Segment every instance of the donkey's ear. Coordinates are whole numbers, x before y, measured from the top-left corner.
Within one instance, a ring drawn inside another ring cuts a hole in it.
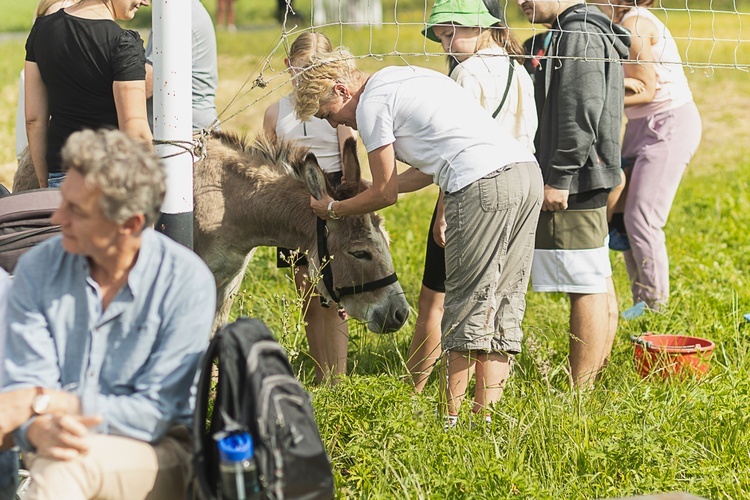
[[[343,146],[342,155],[342,168],[344,180],[348,185],[356,186],[359,184],[361,175],[360,166],[357,154],[357,140],[351,137],[347,138]]]
[[[304,177],[309,190],[312,195],[315,199],[320,200],[325,192],[327,194],[327,182],[322,170],[319,166],[316,158],[313,153],[308,153],[305,158],[303,165]]]

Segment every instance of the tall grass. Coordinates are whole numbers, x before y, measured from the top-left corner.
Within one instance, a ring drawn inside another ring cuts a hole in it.
[[[735,105],[749,97],[743,71],[698,69],[687,72],[705,123],[703,144],[685,175],[667,230],[673,282],[672,300],[667,311],[620,325],[611,362],[594,392],[576,395],[568,387],[567,361],[568,301],[562,294],[530,294],[528,298],[525,351],[516,360],[513,377],[489,427],[469,425],[469,414],[454,432],[442,432],[438,373],[434,374],[423,396],[412,396],[404,365],[416,310],[405,329],[395,334],[382,337],[351,327],[349,377],[335,387],[316,387],[301,326],[288,324],[289,317],[299,318],[289,275],[274,269],[273,249],[262,249],[249,267],[243,287],[246,296],[237,309],[264,318],[279,333],[292,354],[298,374],[312,390],[319,424],[333,461],[342,497],[389,498],[602,498],[662,491],[688,491],[710,498],[746,498],[750,493],[748,329],[740,315],[750,308],[745,272],[748,267],[748,189],[749,164],[743,133],[749,121]],[[635,372],[629,336],[646,331],[697,335],[715,340],[717,347],[710,374],[702,381],[668,382],[641,379]],[[397,205],[383,211],[391,234],[395,264],[409,301],[414,304],[419,290],[427,222],[436,196],[434,192],[403,196]],[[349,30],[332,31],[356,52],[389,52],[395,45],[401,52],[418,51],[424,44],[415,28],[387,27],[366,37]],[[689,54],[697,62],[712,60],[733,61],[734,48],[706,42],[692,42]],[[688,31],[705,35],[712,30],[709,17],[689,19],[672,13],[670,25],[678,37]],[[611,254],[621,309],[630,306],[629,287],[621,255]],[[382,63],[366,58],[364,67],[403,63],[397,55]],[[444,64],[442,57],[431,57],[427,63],[440,70]],[[727,20],[727,33],[738,27]],[[688,42],[679,40],[684,52]]]
[[[469,425],[469,414],[453,432],[442,432],[437,371],[421,396],[412,395],[404,362],[414,325],[415,310],[407,326],[396,334],[377,336],[350,321],[349,376],[335,387],[315,387],[300,308],[288,271],[275,270],[274,249],[260,249],[249,267],[232,315],[245,314],[263,318],[288,349],[297,374],[312,392],[318,421],[335,469],[340,497],[385,498],[597,498],[680,489],[711,498],[737,499],[750,497],[750,327],[741,318],[750,308],[746,270],[750,268],[748,223],[750,163],[745,132],[750,124],[742,105],[750,96],[744,71],[697,69],[688,74],[704,123],[704,139],[684,178],[666,231],[671,260],[672,298],[668,310],[620,325],[611,361],[596,389],[583,395],[569,391],[567,379],[568,300],[560,294],[528,294],[524,352],[517,357],[512,378],[490,426]],[[266,89],[243,87],[262,73],[266,79],[282,73],[281,52],[270,58],[270,66],[264,68],[271,49],[280,42],[280,30],[272,25],[273,3],[236,2],[239,9],[262,9],[269,26],[235,34],[219,32],[220,76],[218,107],[223,110],[237,93],[246,94],[230,107],[229,114],[250,105],[223,126],[250,133],[259,131],[264,107],[290,89],[282,76]],[[711,373],[701,381],[667,382],[640,379],[635,372],[629,335],[646,331],[697,335],[717,342]],[[437,192],[433,189],[402,197],[396,206],[383,210],[391,237],[395,266],[408,299],[414,306],[419,291],[427,226]],[[357,54],[438,51],[439,47],[421,38],[418,24],[424,16],[421,10],[396,14],[406,24],[374,30],[326,28],[330,36]],[[694,61],[734,61],[736,46],[711,42],[711,33],[738,34],[737,19],[670,13],[669,23],[678,38],[690,34],[709,41],[679,41]],[[23,58],[23,40],[0,42],[0,133],[2,162],[9,162],[16,80]],[[444,70],[444,58],[391,55],[381,60],[371,57],[359,62],[367,71],[406,61]],[[622,256],[611,254],[621,309],[631,305]],[[513,13],[513,25],[528,30],[528,24]],[[241,10],[240,24],[253,21]]]

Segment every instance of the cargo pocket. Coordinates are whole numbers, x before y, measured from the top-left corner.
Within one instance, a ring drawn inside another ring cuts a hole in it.
[[[481,207],[483,211],[488,212],[507,210],[511,206],[520,202],[521,194],[520,186],[512,181],[518,180],[517,170],[511,168],[504,170],[495,172],[479,180],[480,198]]]

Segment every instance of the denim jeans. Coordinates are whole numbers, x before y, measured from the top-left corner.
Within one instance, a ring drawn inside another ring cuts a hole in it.
[[[48,174],[48,188],[59,188],[66,176],[66,173],[62,172],[53,172]]]
[[[0,500],[14,500],[16,490],[18,483],[18,475],[19,459],[18,452],[14,451],[5,451],[0,453]]]

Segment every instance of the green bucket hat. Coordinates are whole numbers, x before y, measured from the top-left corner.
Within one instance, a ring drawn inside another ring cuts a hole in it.
[[[435,35],[433,29],[434,25],[445,25],[456,24],[464,26],[488,28],[493,25],[498,23],[505,25],[504,19],[493,16],[489,11],[483,0],[436,0],[422,34],[432,41],[438,42],[440,41]],[[486,0],[492,2],[498,2],[498,0]],[[498,15],[500,9],[498,4]]]

